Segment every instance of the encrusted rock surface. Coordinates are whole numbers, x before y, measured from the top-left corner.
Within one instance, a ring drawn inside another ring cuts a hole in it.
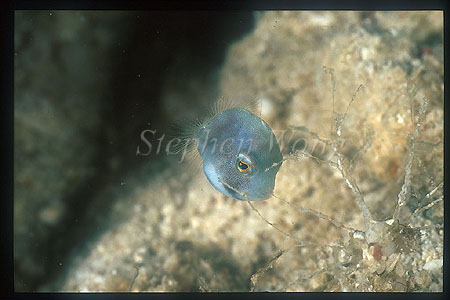
[[[86,241],[83,252],[72,254],[64,264],[65,275],[42,286],[39,290],[90,291],[409,291],[442,291],[443,224],[443,201],[437,200],[442,194],[443,164],[443,18],[440,12],[283,12],[255,12],[255,28],[249,33],[229,46],[226,60],[220,70],[218,93],[239,101],[262,98],[262,117],[280,135],[291,126],[304,127],[328,141],[335,140],[337,131],[332,101],[334,76],[334,110],[342,115],[347,112],[341,131],[344,144],[341,148],[348,178],[357,184],[374,220],[364,218],[355,196],[338,169],[313,158],[288,156],[289,149],[284,150],[286,159],[278,173],[273,197],[266,201],[252,203],[255,210],[246,202],[227,198],[211,187],[200,170],[177,163],[177,156],[161,156],[151,160],[144,160],[123,177],[123,185],[112,184],[98,197],[113,197],[109,225],[97,236]],[[171,78],[168,74],[162,84],[161,111],[170,115],[178,103],[190,117],[197,109],[183,103],[186,90],[203,105],[216,90],[205,91],[196,76],[187,87],[170,88]],[[411,182],[406,195],[407,203],[400,211],[398,222],[391,220],[405,177],[405,170],[411,151],[410,136],[414,131],[425,96],[429,103],[415,143]],[[319,147],[311,153],[323,160],[337,161],[329,144],[322,153]],[[310,151],[317,138],[303,130],[295,130],[295,136],[304,138]],[[436,200],[434,207],[414,215],[415,210]],[[321,218],[301,207],[317,211],[328,216]],[[331,218],[351,229],[332,225]]]

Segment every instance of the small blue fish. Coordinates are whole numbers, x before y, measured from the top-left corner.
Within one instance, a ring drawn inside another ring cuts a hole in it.
[[[271,129],[265,121],[250,111],[251,104],[246,108],[242,108],[224,100],[219,100],[209,118],[201,122],[197,122],[192,134],[197,143],[197,150],[203,161],[203,171],[211,185],[217,190],[227,196],[241,200],[265,200],[271,196],[274,188],[276,175],[281,165],[282,157],[279,146]]]

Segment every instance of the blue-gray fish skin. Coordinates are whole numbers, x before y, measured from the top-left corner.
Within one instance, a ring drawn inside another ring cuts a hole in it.
[[[197,149],[202,157],[204,174],[214,188],[229,197],[241,200],[266,200],[272,195],[275,183],[275,178],[282,161],[282,156],[279,146],[269,125],[260,118],[247,110],[239,108],[233,108],[221,112],[200,126],[196,134],[197,141]]]

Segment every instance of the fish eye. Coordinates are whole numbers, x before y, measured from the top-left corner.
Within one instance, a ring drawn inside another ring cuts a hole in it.
[[[244,154],[240,153],[242,154],[238,154],[236,158],[236,167],[239,172],[247,175],[251,175],[253,170],[254,169],[253,164],[250,158]]]
[[[246,163],[241,160],[239,160],[238,163],[238,169],[242,172],[246,172],[248,171],[250,167],[249,164]]]

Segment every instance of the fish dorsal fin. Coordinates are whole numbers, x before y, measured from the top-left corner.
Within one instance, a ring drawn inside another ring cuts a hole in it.
[[[167,140],[170,141],[175,141],[170,148],[170,153],[176,153],[178,162],[182,163],[186,163],[186,171],[194,174],[201,170],[201,158],[196,148],[195,136],[198,129],[202,124],[201,120],[196,119],[194,120],[181,120],[176,122],[171,125],[167,134]],[[164,145],[164,149],[169,146],[167,142]]]
[[[208,119],[210,119],[222,112],[229,109],[239,108],[247,110],[260,117],[261,115],[262,103],[259,98],[251,99],[253,100],[237,101],[231,100],[231,97],[223,96],[211,105],[208,114]]]
[[[239,102],[233,100],[229,97],[223,96],[212,104],[203,116],[193,120],[180,120],[170,125],[170,129],[167,135],[168,140],[179,139],[180,143],[175,143],[170,147],[171,151],[182,153],[185,153],[187,160],[192,161],[196,164],[199,159],[199,156],[196,150],[196,144],[193,142],[200,127],[220,113],[229,109],[238,108],[244,109],[251,112],[259,117],[261,116],[261,109],[262,105],[260,99],[256,99]]]
[[[224,111],[229,109],[236,108],[236,105],[229,97],[223,96],[212,104],[209,108],[208,115],[208,119],[212,118],[218,114]]]
[[[260,98],[254,98],[254,99],[246,101],[244,104],[243,108],[251,112],[259,117],[261,117],[262,107],[262,102]]]

